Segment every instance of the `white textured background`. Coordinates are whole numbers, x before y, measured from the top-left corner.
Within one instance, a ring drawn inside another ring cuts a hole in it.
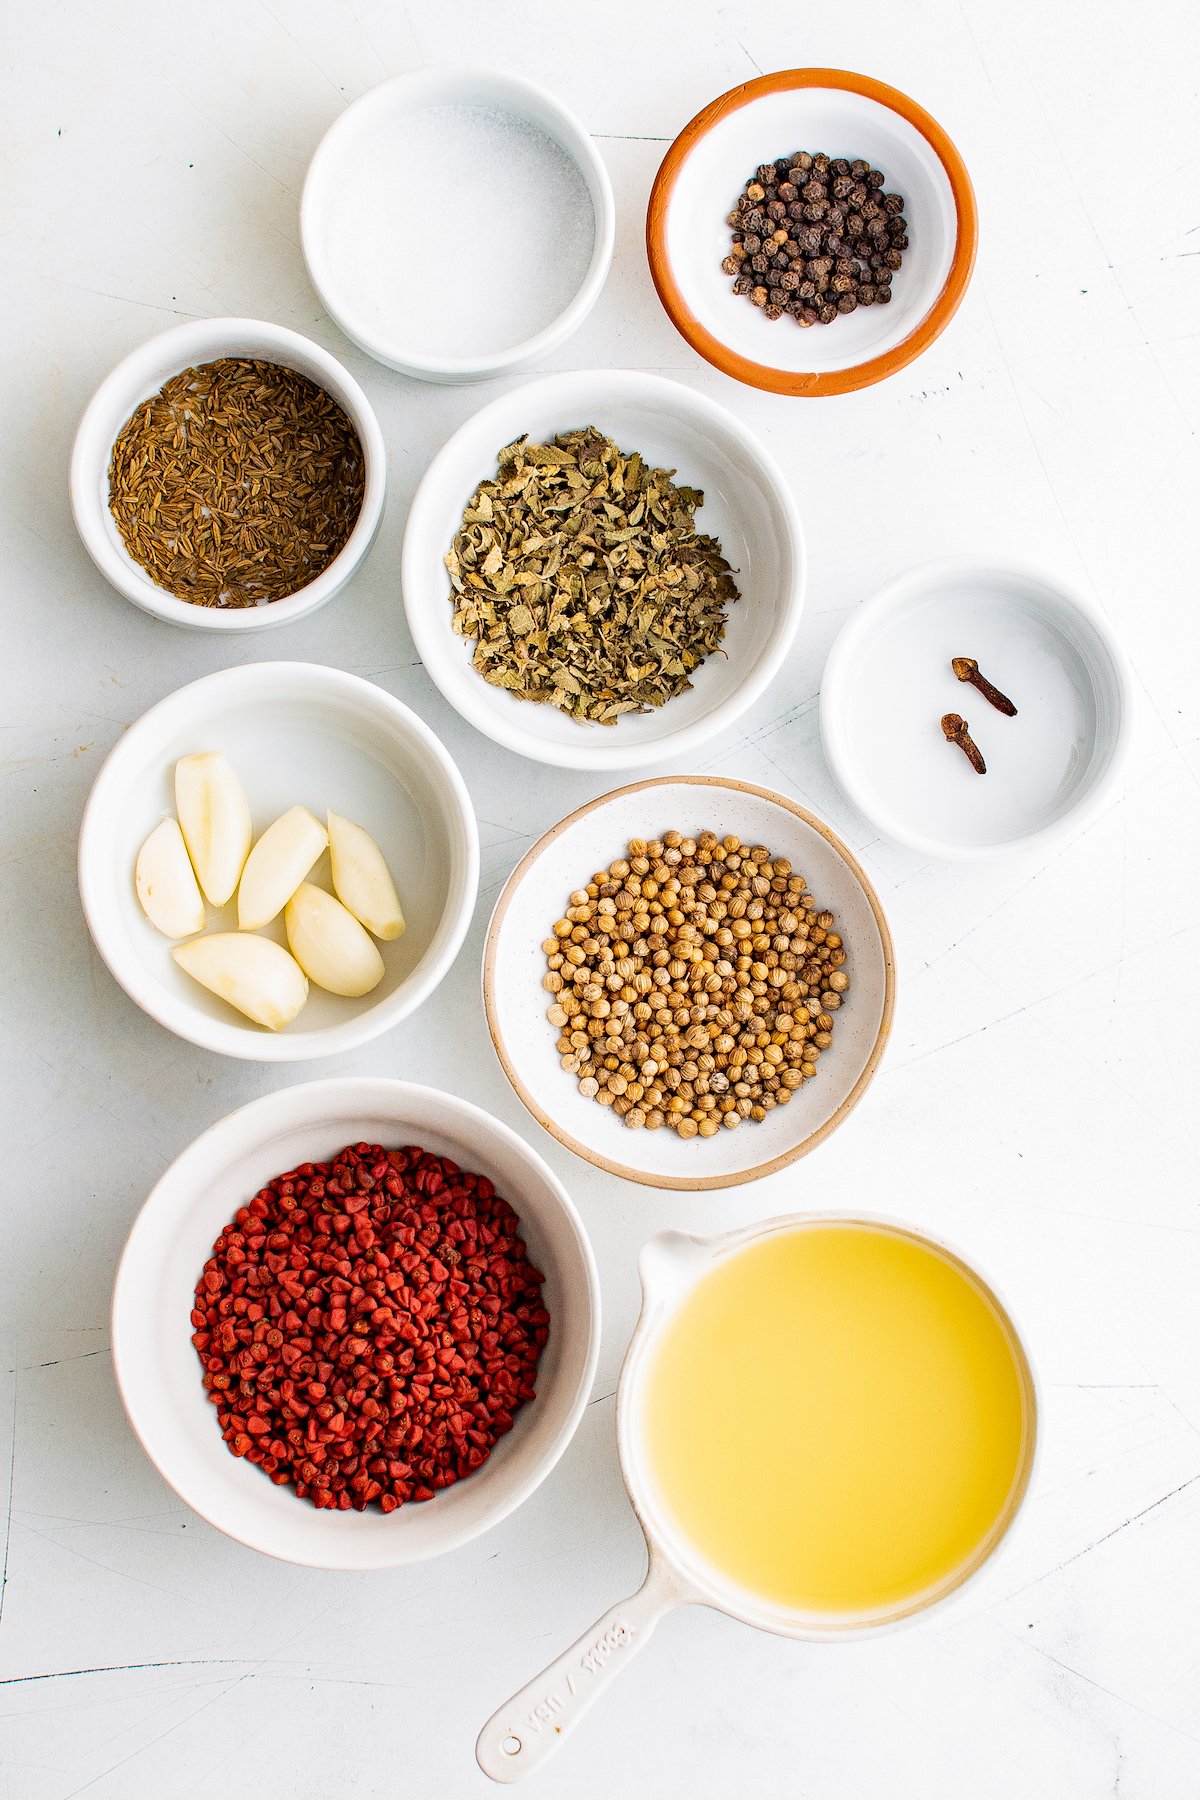
[[[1200,1225],[1196,1211],[1200,674],[1197,639],[1200,220],[1196,12],[1190,0],[904,0],[817,7],[699,0],[410,0],[217,0],[187,7],[154,0],[4,0],[0,191],[4,634],[4,1200],[0,1356],[0,1793],[4,1800],[173,1800],[176,1795],[479,1800],[472,1741],[492,1707],[641,1575],[641,1544],[615,1466],[612,1387],[635,1307],[635,1250],[659,1226],[716,1228],[809,1203],[872,1205],[946,1233],[997,1279],[1026,1327],[1045,1387],[1041,1483],[1008,1552],[958,1605],[901,1634],[856,1647],[793,1646],[701,1611],[675,1615],[539,1783],[544,1800],[738,1795],[989,1800],[1175,1800],[1200,1790]],[[131,1217],[158,1173],[203,1126],[289,1075],[222,1061],[174,1041],[127,1002],[92,953],[74,895],[74,836],[86,791],[111,743],[153,700],[229,659],[322,659],[377,680],[419,710],[447,740],[472,786],[486,852],[474,932],[441,993],[390,1039],[296,1077],[355,1071],[429,1077],[534,1133],[493,1061],[476,998],[481,932],[498,885],[536,833],[607,784],[520,764],[461,725],[417,666],[399,605],[397,565],[407,499],[432,452],[487,394],[422,386],[374,365],[340,338],[309,291],[297,243],[297,198],[309,153],[344,103],[390,72],[465,55],[531,74],[576,109],[598,137],[619,197],[618,259],[597,312],[551,366],[622,365],[667,372],[733,406],[761,433],[795,482],[812,554],[808,607],[791,664],[756,710],[696,765],[777,786],[829,817],[863,859],[889,910],[901,962],[899,1021],[880,1078],[844,1130],[794,1172],[723,1197],[666,1196],[620,1186],[537,1139],[581,1203],[601,1264],[607,1313],[597,1393],[572,1449],[531,1504],[471,1549],[405,1573],[353,1576],[299,1572],[228,1543],[175,1502],[131,1438],[112,1383],[106,1321],[111,1274]],[[644,201],[667,140],[711,97],[755,72],[800,63],[860,67],[912,93],[949,128],[975,177],[983,222],[979,270],[959,316],[924,359],[877,389],[824,402],[787,401],[737,388],[693,356],[659,310],[641,252]],[[154,623],[107,589],[75,539],[63,491],[68,442],[87,395],[120,355],[178,318],[257,314],[309,332],[351,365],[380,411],[392,460],[388,516],[369,565],[349,591],[311,621],[231,647]],[[1126,796],[1050,860],[975,873],[927,864],[874,838],[834,792],[819,749],[815,701],[824,654],[850,609],[895,571],[941,551],[1021,553],[1089,586],[1125,638],[1142,702]]]

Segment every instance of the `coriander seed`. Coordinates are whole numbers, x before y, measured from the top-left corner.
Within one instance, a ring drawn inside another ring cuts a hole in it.
[[[819,1056],[831,1046],[834,1018],[850,985],[842,939],[788,860],[730,834],[667,832],[655,840],[631,839],[626,852],[577,890],[545,939],[547,1019],[556,1028],[559,1059],[585,1097],[610,1108],[629,1129],[670,1129],[686,1141],[763,1120],[816,1076]]]

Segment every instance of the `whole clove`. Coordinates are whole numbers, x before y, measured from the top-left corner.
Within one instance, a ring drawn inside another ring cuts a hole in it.
[[[986,763],[981,753],[969,734],[967,722],[957,713],[947,713],[941,717],[941,727],[948,742],[956,744],[961,748],[976,773],[980,775],[986,774]]]
[[[1009,718],[1016,716],[1018,709],[1012,701],[981,674],[977,660],[967,657],[953,657],[951,661],[952,670],[959,681],[973,685],[993,707]]]

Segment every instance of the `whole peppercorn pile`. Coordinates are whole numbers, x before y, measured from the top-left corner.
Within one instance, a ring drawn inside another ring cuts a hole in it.
[[[842,940],[788,860],[708,830],[691,839],[672,829],[653,841],[631,840],[626,854],[570,895],[570,904],[543,945],[549,967],[542,986],[554,997],[546,1016],[559,1031],[561,1067],[577,1077],[580,1093],[614,1110],[628,1128],[672,1128],[681,1138],[710,1137],[747,1119],[759,1122],[816,1074],[818,1058],[831,1044],[835,1016],[849,985]]]
[[[426,1499],[478,1468],[534,1391],[538,1360],[550,1322],[541,1298],[542,1275],[529,1263],[517,1216],[488,1180],[415,1147],[391,1151],[362,1143],[342,1150],[332,1162],[302,1165],[270,1182],[220,1231],[196,1288],[192,1338],[227,1447],[320,1508],[393,1511],[405,1501]]]
[[[861,306],[890,303],[893,277],[900,268],[908,239],[901,195],[883,192],[885,176],[866,162],[802,151],[759,166],[726,220],[732,228],[732,248],[720,267],[733,278],[733,293],[745,295],[773,321],[787,314],[803,327],[829,323]]]

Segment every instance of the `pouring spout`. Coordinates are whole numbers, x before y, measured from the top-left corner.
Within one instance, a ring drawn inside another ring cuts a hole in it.
[[[714,1240],[672,1229],[657,1234],[644,1245],[637,1261],[645,1302],[670,1302],[684,1292],[713,1258]]]

